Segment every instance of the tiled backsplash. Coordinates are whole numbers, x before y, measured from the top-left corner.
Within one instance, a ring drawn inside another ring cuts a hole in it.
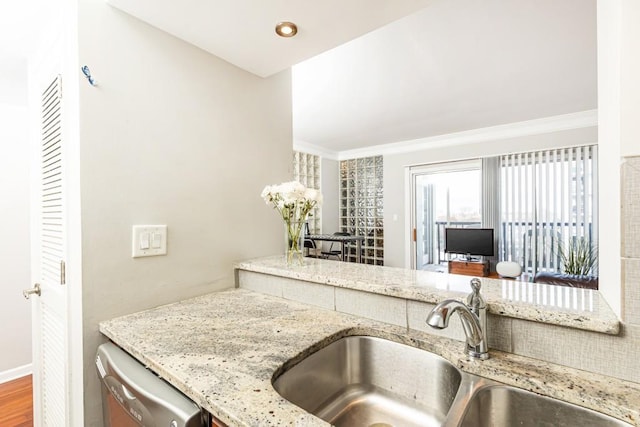
[[[640,157],[626,157],[622,164],[622,245],[622,255],[623,257],[640,259]]]
[[[623,291],[624,302],[623,307],[623,321],[631,325],[640,325],[640,157],[626,157],[622,165],[622,262],[624,286]]]
[[[623,314],[625,323],[636,325],[640,325],[640,258],[623,258],[622,263],[624,285],[625,283],[624,296],[625,301],[624,306],[624,314]]]
[[[624,301],[623,308],[623,321],[628,324],[640,326],[640,157],[626,157],[622,163],[622,263],[623,297]]]

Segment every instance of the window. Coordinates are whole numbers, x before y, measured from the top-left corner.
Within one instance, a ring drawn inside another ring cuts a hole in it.
[[[560,246],[566,251],[568,247],[582,241],[594,249],[597,232],[597,160],[596,146],[585,146],[526,153],[505,155],[500,157],[500,213],[501,217],[500,244],[500,259],[518,262],[526,272],[534,274],[540,271],[562,271]]]

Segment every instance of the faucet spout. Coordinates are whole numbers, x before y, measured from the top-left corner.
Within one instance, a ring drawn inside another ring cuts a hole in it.
[[[465,304],[456,300],[449,299],[441,302],[431,311],[427,318],[427,324],[432,327],[438,329],[444,329],[448,327],[450,319],[457,311],[460,316],[467,341],[471,346],[477,346],[482,342],[483,338],[480,322],[477,316],[471,312]]]
[[[489,358],[487,337],[486,304],[479,293],[480,289],[480,280],[475,278],[472,282],[473,293],[469,295],[468,304],[452,299],[448,299],[441,302],[430,312],[425,322],[430,326],[437,329],[443,329],[448,327],[449,321],[454,313],[459,313],[466,339],[466,351],[468,355],[474,358],[485,360]]]

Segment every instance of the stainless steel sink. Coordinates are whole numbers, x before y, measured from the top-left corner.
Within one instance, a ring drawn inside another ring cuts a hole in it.
[[[361,427],[409,427],[413,426],[480,427],[552,427],[631,426],[624,422],[600,413],[568,403],[533,393],[460,371],[453,365],[439,356],[423,350],[379,338],[360,336],[341,338],[306,358],[274,379],[273,386],[280,395],[294,404],[336,426]]]
[[[565,402],[543,396],[513,387],[499,385],[483,388],[476,392],[467,405],[459,427],[504,427],[515,426],[524,427],[595,426],[602,427],[629,426],[629,424],[603,414]]]
[[[461,383],[461,373],[451,364],[441,357],[425,351],[390,341],[372,337],[354,336],[340,339],[306,358],[276,379],[273,384],[275,389],[281,396],[309,412],[336,426],[357,426],[378,427],[401,426],[439,426],[444,423]]]

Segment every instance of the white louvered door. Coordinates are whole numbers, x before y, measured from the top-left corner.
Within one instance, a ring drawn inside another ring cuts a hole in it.
[[[61,79],[59,75],[43,90],[41,102],[41,125],[38,196],[39,204],[33,207],[37,215],[37,225],[34,231],[37,235],[36,265],[41,291],[40,298],[34,298],[34,314],[33,335],[34,349],[35,419],[38,425],[55,427],[68,425],[69,404],[68,400],[67,311],[67,292],[65,284],[65,268],[66,240],[64,198],[64,153],[62,123],[62,106]]]

